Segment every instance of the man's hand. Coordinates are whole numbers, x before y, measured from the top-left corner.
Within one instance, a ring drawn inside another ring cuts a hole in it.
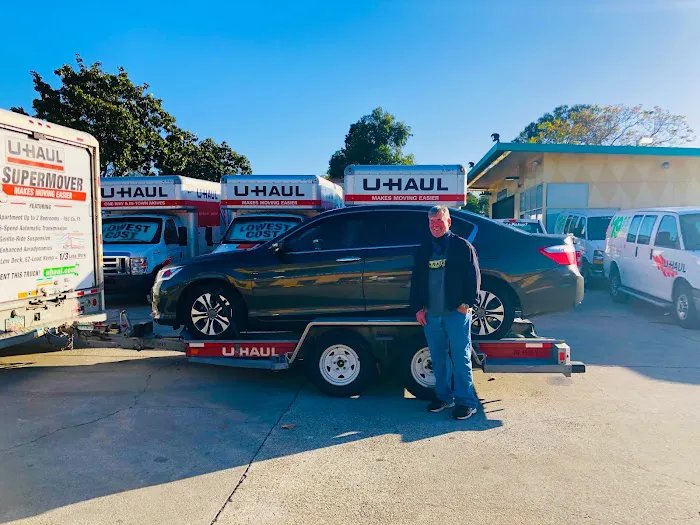
[[[470,309],[463,304],[457,308],[457,311],[465,315],[468,314],[469,310]]]
[[[422,326],[426,326],[427,324],[426,316],[427,310],[424,308],[422,309],[416,313],[416,318],[418,323]]]

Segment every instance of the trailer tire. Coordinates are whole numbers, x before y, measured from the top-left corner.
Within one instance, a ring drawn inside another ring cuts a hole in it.
[[[432,369],[432,361],[430,357],[430,353],[427,343],[423,342],[419,344],[413,344],[407,343],[400,353],[399,372],[399,378],[403,387],[415,397],[422,400],[431,400],[435,398],[434,389],[435,380]]]
[[[238,332],[237,318],[238,306],[238,298],[227,285],[209,282],[194,287],[186,296],[182,311],[182,320],[189,333],[194,339],[208,340],[234,339]],[[209,314],[213,315],[218,308],[218,315],[212,319]]]
[[[377,371],[376,361],[366,340],[354,332],[346,332],[334,331],[323,335],[313,343],[312,347],[304,355],[307,377],[319,390],[331,396],[338,397],[348,397],[360,394],[371,382],[375,378]]]

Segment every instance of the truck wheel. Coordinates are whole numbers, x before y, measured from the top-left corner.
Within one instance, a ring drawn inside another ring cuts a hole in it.
[[[619,303],[624,303],[627,299],[627,295],[623,293],[620,289],[622,286],[619,270],[615,267],[610,270],[609,286],[609,290],[610,296],[614,302]]]
[[[677,322],[682,327],[687,329],[696,327],[698,323],[698,314],[693,301],[692,290],[689,285],[685,283],[681,283],[676,288],[674,294],[674,310]]]
[[[434,391],[435,379],[432,367],[432,361],[427,344],[423,343],[416,345],[408,344],[400,353],[399,373],[401,382],[405,389],[418,399],[425,400],[430,400],[434,399]]]
[[[511,292],[502,284],[495,282],[485,282],[480,290],[477,304],[473,307],[472,337],[476,339],[501,339],[510,332],[515,316],[515,301]]]
[[[182,312],[184,324],[192,337],[196,339],[214,340],[235,338],[237,332],[235,317],[237,299],[232,291],[223,286],[212,284],[206,284],[197,287],[187,294]]]
[[[376,361],[366,341],[361,337],[353,333],[332,332],[321,337],[314,344],[310,352],[304,355],[304,359],[308,378],[318,389],[329,395],[337,397],[347,397],[360,394],[373,379],[376,374]]]

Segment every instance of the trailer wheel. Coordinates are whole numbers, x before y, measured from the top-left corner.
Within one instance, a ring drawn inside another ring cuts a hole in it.
[[[427,344],[422,343],[417,345],[408,344],[400,353],[399,373],[401,382],[405,389],[409,391],[415,397],[422,400],[429,400],[434,399],[434,391],[435,379],[432,367],[432,361]]]
[[[304,355],[308,379],[320,390],[329,395],[337,397],[347,397],[360,394],[374,378],[377,372],[376,361],[367,343],[363,338],[352,332],[331,332],[320,337],[313,345],[309,352]]]
[[[234,338],[237,333],[236,316],[235,318],[237,299],[233,293],[224,286],[206,283],[196,287],[186,296],[182,313],[185,326],[193,338],[198,339],[213,340]]]

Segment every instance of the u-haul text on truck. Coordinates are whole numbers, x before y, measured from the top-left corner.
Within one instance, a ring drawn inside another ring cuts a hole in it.
[[[109,177],[101,179],[101,196],[103,216],[104,268],[106,290],[149,292],[158,271],[165,266],[212,251],[214,244],[220,241],[222,230],[220,207],[220,183],[179,176],[139,176],[135,177]]]
[[[218,252],[253,248],[278,236],[303,220],[322,211],[337,208],[343,206],[343,192],[340,186],[315,175],[235,175],[222,178],[222,207],[228,228],[221,246],[214,251]]]
[[[97,193],[99,171],[98,142],[88,134],[0,109],[0,348],[40,335],[46,330],[78,321],[86,322],[104,319],[99,235],[100,221]]]
[[[350,205],[373,204],[381,203],[438,204],[457,207],[466,205],[467,179],[464,167],[460,165],[425,165],[403,166],[349,165],[345,170],[345,204]]]

